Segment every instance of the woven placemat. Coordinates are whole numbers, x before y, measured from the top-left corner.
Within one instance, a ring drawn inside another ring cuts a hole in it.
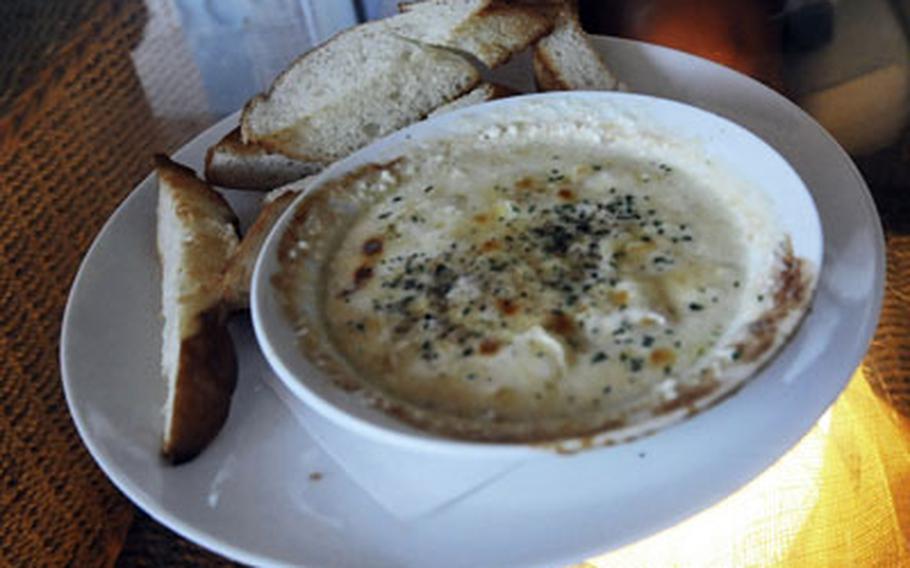
[[[152,115],[129,54],[140,41],[147,16],[143,1],[84,2],[57,1],[4,3],[0,15],[4,39],[0,131],[0,202],[5,205],[0,221],[0,511],[0,566],[111,566],[118,558],[128,533],[134,538],[154,523],[146,520],[130,529],[134,508],[100,472],[78,438],[64,401],[58,365],[60,325],[69,288],[84,254],[111,212],[150,170],[149,154],[158,149],[172,149],[185,140],[161,135],[164,130]],[[124,564],[147,558],[143,565],[209,565],[222,560],[186,542],[163,536],[157,540],[137,537]],[[34,13],[47,21],[25,26]],[[17,49],[6,49],[15,38]]]
[[[876,334],[864,364],[864,372],[874,391],[887,401],[894,410],[910,418],[910,235],[889,234],[887,238],[887,272],[886,289],[880,321]],[[906,197],[910,202],[910,186]]]
[[[202,568],[231,567],[240,565],[208,552],[180,537],[142,512],[137,510],[116,566],[120,568],[142,568],[182,566],[190,566]]]
[[[82,446],[68,414],[61,389],[57,355],[61,318],[69,287],[84,253],[110,212],[148,168],[147,160],[114,151],[117,146],[138,147],[146,142],[150,128],[138,119],[127,130],[117,123],[143,106],[141,94],[129,72],[129,48],[140,39],[142,11],[96,3],[93,14],[71,36],[80,39],[59,48],[72,54],[55,60],[68,65],[45,67],[20,94],[7,109],[0,124],[0,201],[6,207],[0,222],[0,398],[4,402],[0,414],[0,563],[12,566],[69,564],[77,566],[110,565],[117,556],[132,515],[132,507],[108,482]],[[23,64],[29,59],[35,54],[22,54]],[[5,66],[17,66],[16,60],[3,62]],[[50,59],[61,54],[50,49]]]

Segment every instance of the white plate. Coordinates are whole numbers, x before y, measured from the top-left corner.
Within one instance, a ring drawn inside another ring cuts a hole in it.
[[[204,546],[244,563],[326,566],[392,566],[551,565],[578,561],[643,537],[679,521],[726,496],[770,465],[804,434],[841,391],[866,350],[876,324],[883,290],[884,248],[880,225],[867,189],[852,162],[824,130],[790,102],[756,82],[720,66],[671,50],[623,40],[598,39],[597,45],[630,90],[683,101],[730,118],[762,137],[790,161],[812,192],[823,225],[825,260],[813,309],[794,339],[764,373],[731,399],[689,421],[641,441],[558,460],[526,464],[440,511],[413,521],[400,521],[380,507],[325,454],[262,382],[271,373],[256,348],[248,320],[232,326],[239,353],[240,379],[227,425],[212,445],[195,461],[173,469],[158,459],[164,385],[159,372],[159,285],[154,250],[155,181],[151,176],[142,182],[108,222],[87,255],[74,284],[63,322],[61,364],[68,405],[84,442],[103,470],[124,493],[159,521]],[[196,138],[174,157],[200,170],[205,149],[236,124],[232,116]],[[254,214],[257,198],[241,192],[227,192],[243,220]]]

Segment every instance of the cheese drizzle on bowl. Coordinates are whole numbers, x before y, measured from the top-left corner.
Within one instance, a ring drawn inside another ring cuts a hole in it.
[[[300,206],[281,247],[282,270],[273,279],[287,313],[299,331],[304,352],[339,383],[410,423],[445,435],[489,441],[546,441],[614,429],[650,416],[676,412],[720,389],[723,380],[748,376],[778,346],[809,298],[806,268],[791,255],[786,235],[778,229],[762,197],[687,148],[644,135],[632,141],[589,125],[517,123],[489,129],[476,137],[432,142],[388,164],[371,164],[325,185]]]

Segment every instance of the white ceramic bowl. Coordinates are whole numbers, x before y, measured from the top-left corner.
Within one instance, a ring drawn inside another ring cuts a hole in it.
[[[747,130],[723,118],[688,105],[654,97],[624,93],[574,92],[531,95],[511,98],[471,107],[416,124],[378,141],[329,167],[313,180],[307,191],[319,191],[323,184],[368,163],[384,162],[404,154],[422,142],[477,131],[494,123],[501,124],[504,115],[535,115],[551,120],[568,102],[603,121],[631,120],[648,131],[686,144],[765,195],[782,229],[790,236],[796,257],[807,260],[814,272],[812,287],[821,268],[823,248],[820,221],[811,195],[795,171],[775,150]],[[277,268],[277,245],[291,218],[296,202],[276,225],[264,245],[253,276],[251,304],[256,337],[265,356],[285,386],[298,399],[346,432],[403,449],[447,455],[504,458],[540,454],[540,445],[479,443],[450,439],[416,429],[385,414],[338,387],[302,354],[293,328],[281,310],[270,281]],[[608,432],[610,441],[629,439],[659,430],[688,417],[684,410]],[[587,439],[584,447],[596,447],[606,440]],[[716,398],[698,404],[699,411],[716,402]],[[766,371],[767,365],[749,380],[756,380]]]

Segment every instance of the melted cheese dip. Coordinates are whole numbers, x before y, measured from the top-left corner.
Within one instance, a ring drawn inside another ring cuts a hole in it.
[[[695,146],[648,133],[633,121],[588,119],[582,108],[545,118],[509,116],[475,126],[467,124],[456,134],[411,145],[402,157],[386,164],[369,164],[319,186],[301,201],[280,242],[279,269],[272,280],[306,356],[337,384],[420,428],[456,437],[496,441],[543,441],[636,427],[641,434],[653,418],[696,411],[696,405],[732,391],[762,364],[795,326],[809,299],[807,274],[774,221],[764,195],[706,159]]]
[[[379,198],[356,219],[326,263],[322,303],[326,325],[334,345],[361,376],[394,400],[442,415],[499,422],[599,424],[615,402],[621,407],[658,389],[672,397],[676,379],[703,370],[741,308],[749,272],[744,227],[716,184],[669,164],[630,153],[606,152],[597,145],[521,143],[518,135],[508,146],[438,151],[385,176]]]

